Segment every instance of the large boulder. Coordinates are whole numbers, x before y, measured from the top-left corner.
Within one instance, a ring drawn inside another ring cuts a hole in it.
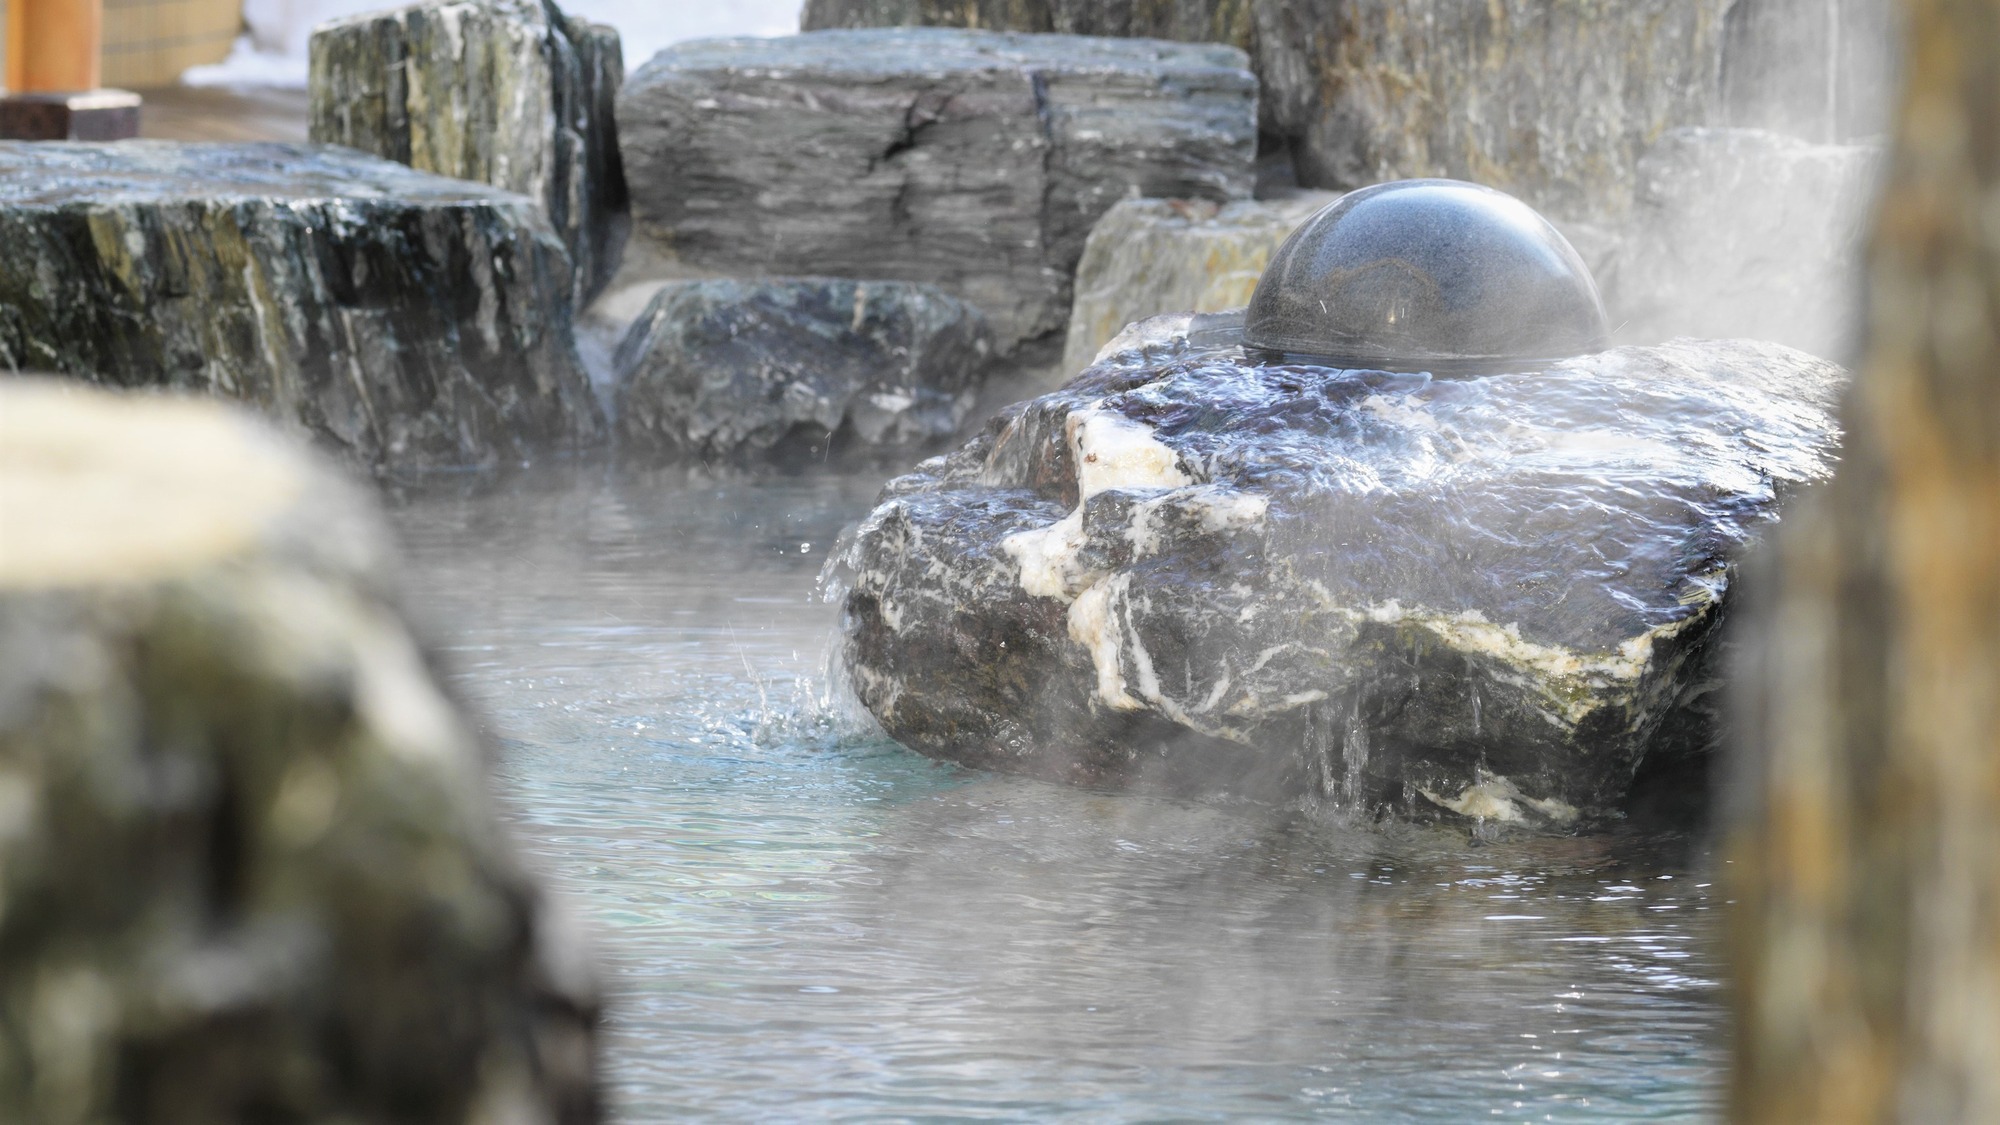
[[[626,450],[673,453],[716,462],[761,456],[825,458],[838,451],[919,447],[953,435],[973,405],[994,350],[990,331],[979,311],[929,285],[809,278],[760,281],[714,280],[668,285],[631,327],[616,356],[618,427]]]
[[[398,608],[390,537],[366,498],[266,428],[222,404],[149,395],[121,396],[52,381],[8,379],[0,389],[0,881],[0,1120],[56,1125],[102,1122],[352,1121],[579,1125],[596,1119],[592,977],[571,932],[519,863],[488,794],[490,749],[442,689]]]
[[[569,271],[564,249],[533,200],[482,185],[440,177],[339,148],[276,144],[179,144],[145,141],[95,145],[0,144],[0,370],[42,369],[105,384],[198,390],[248,402],[364,466],[392,468],[496,463],[577,447],[601,438],[599,410],[573,344]]]
[[[1261,125],[1272,142],[1292,156],[1301,185],[1345,189],[1396,178],[1444,175],[1498,187],[1564,217],[1616,217],[1631,199],[1634,167],[1644,146],[1668,127],[1707,124],[1718,107],[1726,11],[1747,6],[1805,5],[1794,0],[1639,0],[1606,5],[1596,0],[1190,0],[1171,4],[1089,3],[1079,0],[809,0],[802,20],[806,28],[920,24],[1218,41],[1246,49],[1262,85]]]
[[[1607,297],[1627,339],[1650,342],[1681,334],[1769,339],[1828,356],[1844,356],[1856,342],[1850,338],[1867,213],[1875,193],[1882,155],[1877,145],[1821,145],[1761,130],[1701,128],[1670,131],[1640,160],[1635,208],[1607,279]]]
[[[1453,815],[1551,827],[1577,826],[1615,815],[1643,761],[1662,767],[1704,753],[1711,735],[1715,640],[1739,551],[1794,488],[1827,475],[1837,439],[1831,408],[1844,377],[1839,367],[1774,344],[1688,340],[1579,357],[1537,371],[1466,378],[1246,364],[1227,317],[1169,317],[1139,324],[1066,388],[1000,414],[981,438],[892,482],[843,555],[843,656],[860,699],[898,741],[939,758],[1081,781],[1160,782],[1205,793],[1316,794],[1363,814]]]
[[[722,273],[809,274],[919,281],[938,285],[986,313],[1002,349],[1060,330],[1069,311],[1070,279],[1091,226],[1114,202],[1133,194],[1227,200],[1249,196],[1253,179],[1256,85],[1240,52],[1223,46],[927,29],[820,32],[785,38],[708,40],[671,46],[635,73],[617,102],[638,233],[685,268]]]
[[[1213,204],[1205,201],[1141,199],[1119,202],[1093,227],[1078,267],[1062,365],[1065,374],[1080,371],[1127,325],[1153,316],[1179,312],[1216,312],[1246,306],[1274,250],[1306,219],[1339,197],[1331,192],[1298,192],[1279,199]]]
[[[571,254],[579,305],[597,293],[615,272],[629,225],[629,207],[613,106],[624,72],[619,36],[613,29],[564,15],[550,0],[425,0],[415,4],[333,20],[314,29],[310,45],[310,139],[347,146],[427,171],[489,184],[540,200]]]

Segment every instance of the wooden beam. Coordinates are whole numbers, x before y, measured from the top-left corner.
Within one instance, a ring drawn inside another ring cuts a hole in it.
[[[98,87],[103,0],[6,0],[6,52],[4,82],[8,93],[87,92]]]

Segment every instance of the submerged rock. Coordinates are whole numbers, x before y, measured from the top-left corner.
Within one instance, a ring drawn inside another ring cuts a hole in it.
[[[276,144],[179,144],[141,141],[94,145],[0,144],[0,370],[42,369],[108,385],[197,390],[249,403],[362,465],[391,468],[495,463],[588,444],[601,437],[602,423],[573,342],[567,257],[536,202],[489,187],[436,176],[339,148]]]
[[[629,208],[613,105],[625,71],[617,31],[566,15],[548,0],[426,0],[415,4],[332,20],[315,28],[311,41],[311,140],[355,148],[429,172],[482,182],[540,200],[571,253],[579,305],[600,291],[616,270],[629,225]]]
[[[488,748],[441,688],[398,608],[389,535],[364,497],[261,425],[215,402],[100,392],[50,380],[0,380],[0,884],[0,1116],[10,1122],[402,1121],[579,1125],[598,1119],[593,1059],[595,991],[575,939],[519,863],[488,795]]]
[[[1845,355],[1858,341],[1850,338],[1864,235],[1883,155],[1876,145],[1821,145],[1761,130],[1700,128],[1671,131],[1649,150],[1639,167],[1638,193],[1629,236],[1618,254],[1609,297],[1624,324],[1623,338],[1648,342],[1672,335],[1743,336],[1773,340],[1827,356]]]
[[[767,456],[825,457],[840,448],[909,448],[949,437],[971,409],[994,350],[991,333],[979,311],[927,284],[806,278],[762,281],[713,280],[667,286],[632,326],[616,356],[619,429],[626,448],[680,453],[706,460]]]
[[[1093,227],[1078,266],[1063,358],[1064,374],[1081,371],[1124,326],[1152,316],[1181,312],[1216,312],[1246,306],[1272,254],[1301,223],[1338,197],[1330,192],[1301,192],[1278,200],[1242,200],[1220,205],[1200,200],[1133,199],[1117,204]]]
[[[1241,53],[1227,46],[913,29],[820,32],[785,38],[709,40],[671,46],[634,74],[617,103],[638,231],[685,266],[708,271],[905,279],[935,284],[986,313],[1003,350],[1062,328],[1069,309],[1070,279],[1091,226],[1114,202],[1132,195],[1230,200],[1251,194],[1257,88]]]
[[[1134,327],[1065,389],[1005,411],[978,440],[891,483],[845,553],[844,657],[861,700],[899,742],[936,757],[1081,781],[1160,781],[1196,793],[1321,794],[1354,809],[1571,827],[1614,815],[1642,761],[1706,749],[1715,639],[1739,551],[1794,487],[1826,476],[1837,437],[1830,409],[1843,377],[1839,367],[1774,344],[1688,340],[1577,357],[1534,371],[1465,378],[1246,363],[1231,317],[1163,317]]]

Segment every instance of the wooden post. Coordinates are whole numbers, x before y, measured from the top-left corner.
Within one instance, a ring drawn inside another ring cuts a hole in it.
[[[1740,769],[1730,790],[1747,805],[1727,856],[1732,894],[1736,1023],[1732,1118],[1743,1125],[1838,1125],[1897,1121],[1965,1125],[2000,1121],[2000,222],[2000,0],[1904,0],[1905,86],[1869,264],[1868,348],[1845,412],[1846,444],[1835,479],[1778,529],[1768,587],[1748,635]]]
[[[6,0],[7,19],[5,89],[11,94],[83,92],[96,89],[99,82],[102,0]]]
[[[102,0],[5,0],[6,16],[4,90],[0,90],[0,140],[120,140],[138,135],[140,99],[130,92],[98,89],[102,24]]]

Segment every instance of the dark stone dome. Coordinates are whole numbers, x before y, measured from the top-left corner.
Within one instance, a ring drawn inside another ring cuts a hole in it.
[[[1244,345],[1271,361],[1459,375],[1503,370],[1600,350],[1608,344],[1608,320],[1589,269],[1566,239],[1536,211],[1504,192],[1452,179],[1416,179],[1382,184],[1351,192],[1307,220],[1280,246],[1254,292],[1244,321]]]

